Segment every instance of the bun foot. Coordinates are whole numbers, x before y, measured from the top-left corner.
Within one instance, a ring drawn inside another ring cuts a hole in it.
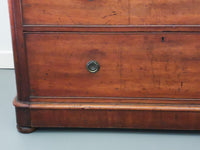
[[[22,133],[31,133],[35,131],[37,129],[33,127],[25,127],[17,126],[18,131]]]

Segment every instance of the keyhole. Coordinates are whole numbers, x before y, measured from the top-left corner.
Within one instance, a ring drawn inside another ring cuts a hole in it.
[[[165,42],[165,37],[162,37],[162,42]]]

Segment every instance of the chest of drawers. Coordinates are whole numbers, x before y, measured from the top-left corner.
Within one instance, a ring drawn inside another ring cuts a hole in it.
[[[200,0],[194,0],[82,0],[9,0],[10,13],[17,84],[17,96],[14,102],[16,109],[18,131],[25,133],[29,133],[40,127],[112,128],[151,129],[184,130],[200,130],[200,124],[200,11]]]

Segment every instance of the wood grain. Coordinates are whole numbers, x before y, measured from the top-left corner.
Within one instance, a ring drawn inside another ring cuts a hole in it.
[[[127,9],[128,11],[128,1],[114,0],[72,0],[74,1],[66,0],[50,0],[46,1],[34,0],[24,0],[22,1],[24,24],[128,24],[128,19],[129,15]]]
[[[147,0],[130,0],[130,24],[142,25],[146,25],[150,24],[155,25],[167,25],[171,24],[172,25],[176,24],[181,25],[191,25],[200,24],[200,1],[198,0]]]
[[[17,86],[17,93],[18,99],[20,99],[22,101],[28,101],[29,99],[29,86],[28,71],[27,62],[24,44],[24,39],[22,23],[22,17],[20,5],[20,0],[8,0],[9,4],[10,18],[12,35],[13,51],[14,55],[15,67],[16,78]]]
[[[141,0],[70,0],[9,0],[9,4],[17,85],[17,98],[13,101],[16,108],[17,124],[18,132],[27,133],[33,132],[38,127],[66,127],[89,128],[120,128],[143,129],[192,130],[200,130],[200,94],[199,90],[200,58],[200,0],[153,0],[149,1]],[[97,60],[101,66],[99,73],[92,74],[87,71],[86,63],[91,60]]]
[[[149,129],[186,130],[200,130],[199,122],[200,112],[200,105],[183,105],[175,104],[167,105],[151,104],[147,105],[141,104],[132,104],[124,103],[126,104],[106,103],[108,104],[102,103],[32,103],[22,103],[15,100],[15,106],[22,110],[27,108],[30,109],[31,115],[31,125],[32,129],[39,127],[65,127],[88,128],[119,128],[142,129]],[[25,121],[28,118],[24,118]]]
[[[199,121],[199,112],[191,112],[189,111],[185,112],[155,111],[149,110],[151,111],[145,111],[137,110],[133,111],[127,110],[105,110],[107,109],[101,110],[66,110],[64,109],[62,110],[36,109],[31,110],[32,124],[33,127],[65,127],[88,128],[119,128],[142,129],[151,129],[184,130],[200,130]]]
[[[200,35],[196,33],[42,33],[36,33],[34,34],[28,33],[25,35],[29,69],[31,95],[34,96],[83,97],[146,97],[169,98],[200,98],[199,87],[200,59],[200,45],[199,41]],[[101,66],[100,71],[95,74],[89,73],[86,68],[86,63],[91,60],[95,60],[99,62]]]
[[[153,0],[149,1],[143,0],[123,0],[125,1],[117,0],[72,0],[74,1],[66,0],[50,0],[46,1],[34,0],[22,0],[23,16],[24,24],[37,25],[49,25],[47,24],[56,25],[119,25],[175,25],[173,24],[182,25],[196,25],[200,24],[200,0],[193,0],[192,2],[189,0]]]

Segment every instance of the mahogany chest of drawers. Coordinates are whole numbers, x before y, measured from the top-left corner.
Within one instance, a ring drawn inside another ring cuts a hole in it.
[[[200,0],[72,0],[9,0],[11,22],[18,95],[14,101],[16,109],[18,130],[24,133],[29,133],[40,127],[66,127],[89,128],[120,128],[145,129],[190,130],[200,130],[200,124],[200,11]]]

